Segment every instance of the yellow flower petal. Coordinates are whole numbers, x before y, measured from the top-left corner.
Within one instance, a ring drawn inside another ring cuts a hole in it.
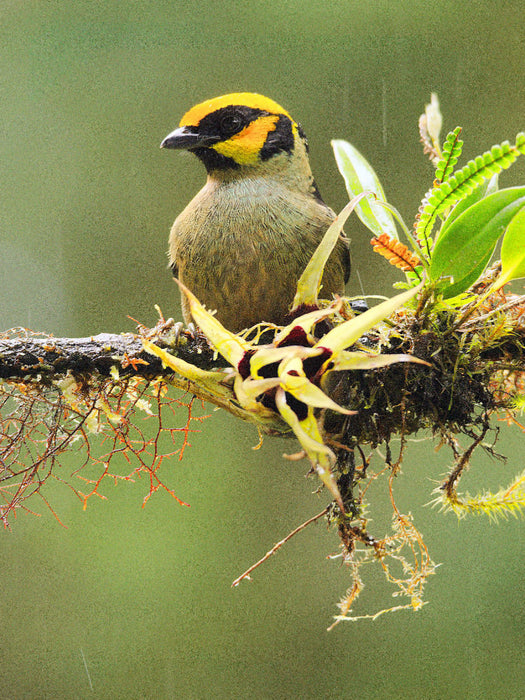
[[[192,316],[196,323],[201,329],[215,349],[233,366],[236,368],[247,350],[251,348],[250,344],[242,338],[227,330],[214,316],[210,314],[187,287],[176,278],[175,280],[188,299]]]
[[[172,369],[184,378],[197,383],[202,386],[215,395],[231,398],[232,394],[230,389],[222,384],[227,375],[223,372],[212,372],[203,370],[173,355],[167,351],[159,347],[150,341],[143,339],[143,345],[145,350],[161,359],[164,365]]]
[[[365,370],[381,368],[395,363],[404,362],[413,362],[430,366],[430,363],[408,354],[378,354],[359,352],[341,351],[332,358],[333,365],[329,370]]]
[[[281,375],[281,387],[299,400],[311,407],[330,409],[348,415],[355,414],[355,411],[348,410],[342,407],[331,399],[318,387],[311,382],[304,376],[290,375]]]
[[[250,359],[250,370],[252,378],[260,378],[259,371],[262,367],[275,363],[280,363],[291,359],[298,358],[301,369],[302,367],[302,360],[322,354],[323,350],[318,348],[300,346],[268,347],[257,349]]]
[[[322,277],[325,265],[338,240],[345,222],[355,207],[362,197],[370,193],[364,192],[355,197],[346,205],[327,230],[300,278],[298,282],[297,289],[292,308],[294,309],[303,304],[310,305],[316,305]]]
[[[335,354],[354,344],[361,336],[380,322],[391,315],[396,309],[402,306],[419,292],[423,285],[420,285],[379,304],[352,319],[341,324],[330,331],[325,335],[316,343],[316,347],[321,347],[329,349]]]
[[[317,422],[313,413],[313,409],[309,408],[307,418],[300,422],[295,412],[287,405],[284,389],[278,389],[276,393],[276,405],[282,417],[290,426],[308,456],[312,465],[325,485],[333,495],[343,513],[345,512],[341,496],[335,479],[331,471],[331,467],[335,462],[335,457],[332,451],[322,441]]]
[[[262,405],[261,403],[256,401],[256,398],[265,392],[279,386],[281,380],[277,377],[273,377],[264,379],[256,379],[248,378],[244,380],[237,374],[234,386],[235,393],[242,407],[248,410],[253,410],[258,412]]]

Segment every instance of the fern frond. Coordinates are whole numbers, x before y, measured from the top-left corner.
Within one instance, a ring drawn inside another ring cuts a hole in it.
[[[459,137],[463,128],[458,126],[451,132],[447,136],[443,145],[442,153],[442,157],[437,165],[435,176],[436,180],[441,183],[450,177],[457,162],[462,152],[463,142]]]
[[[422,264],[418,256],[408,249],[408,247],[385,233],[377,237],[373,237],[370,241],[373,247],[373,250],[383,256],[389,263],[406,272],[411,272],[416,273],[416,268]]]
[[[470,161],[462,168],[454,172],[449,178],[432,188],[429,194],[425,196],[415,226],[415,236],[420,246],[430,252],[432,243],[431,232],[437,216],[449,207],[463,199],[486,180],[506,169],[514,162],[520,153],[525,153],[525,134],[518,134],[515,147],[507,141],[494,146],[490,150]]]

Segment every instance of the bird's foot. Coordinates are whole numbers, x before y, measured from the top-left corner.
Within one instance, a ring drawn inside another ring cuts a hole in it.
[[[172,327],[172,337],[174,345],[177,346],[181,344],[183,338],[188,339],[195,339],[196,333],[196,329],[195,325],[191,322],[185,326],[183,322],[173,322]]]

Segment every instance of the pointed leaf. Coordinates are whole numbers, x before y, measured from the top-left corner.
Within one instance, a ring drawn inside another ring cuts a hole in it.
[[[339,325],[330,331],[319,340],[315,347],[321,347],[329,349],[335,354],[354,344],[360,337],[378,323],[391,315],[394,311],[402,306],[417,294],[421,290],[422,284],[418,286],[395,296],[383,302],[354,318]],[[333,361],[331,357],[328,362]]]
[[[511,219],[504,236],[501,251],[502,272],[495,284],[495,289],[498,289],[511,280],[525,277],[525,206],[518,211],[518,213]]]
[[[444,296],[454,296],[466,290],[475,280],[474,275],[478,273],[484,262],[489,260],[498,240],[513,217],[525,203],[525,187],[503,189],[490,195],[472,206],[455,219],[438,240],[432,255],[430,270],[431,279],[437,281],[442,277],[450,277],[452,281],[443,281]],[[446,289],[453,285],[453,291]]]
[[[343,177],[349,197],[353,198],[361,193],[366,191],[374,193],[378,200],[386,202],[386,198],[379,179],[372,167],[360,152],[348,142],[344,140],[336,139],[331,142],[333,148],[338,169]],[[363,223],[376,235],[387,233],[397,239],[398,237],[395,223],[390,213],[377,203],[373,195],[356,205],[356,212]]]
[[[404,362],[412,362],[431,366],[428,362],[408,354],[374,354],[362,352],[357,352],[343,351],[332,357],[333,367],[329,368],[335,371],[346,370],[367,370],[381,368],[395,363]]]
[[[460,295],[471,287],[481,276],[491,260],[495,248],[491,248],[484,257],[480,259],[477,265],[462,279],[457,283],[452,283],[445,287],[442,293],[444,299],[450,300]]]
[[[359,200],[366,195],[361,194],[346,205],[343,209],[337,216],[327,230],[298,281],[296,294],[293,302],[292,309],[293,310],[304,304],[309,306],[317,304],[319,291],[322,277],[326,263],[332,252],[341,234],[343,226]]]
[[[236,368],[247,350],[251,348],[250,344],[242,338],[227,330],[214,316],[210,314],[187,287],[176,278],[175,280],[188,299],[192,316],[196,323],[206,336],[215,349],[233,366]]]

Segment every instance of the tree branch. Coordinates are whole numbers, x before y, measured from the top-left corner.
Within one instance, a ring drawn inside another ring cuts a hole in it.
[[[15,337],[15,331],[7,331],[0,339],[0,379],[21,380],[38,377],[43,384],[67,374],[110,376],[111,368],[116,366],[121,376],[132,375],[152,377],[172,376],[173,370],[163,367],[160,360],[144,351],[142,341],[146,334],[145,329],[141,329],[141,335],[103,333],[85,338],[55,338],[51,336],[34,335],[29,331],[17,329]],[[203,369],[213,368],[213,353],[204,336],[188,331],[174,332],[172,327],[160,331],[156,329],[147,332],[148,337],[161,347]]]

